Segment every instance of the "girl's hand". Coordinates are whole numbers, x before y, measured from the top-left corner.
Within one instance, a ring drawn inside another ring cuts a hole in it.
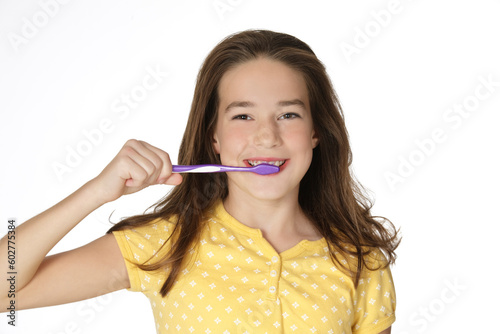
[[[145,142],[132,139],[127,141],[117,155],[92,182],[96,188],[100,199],[106,203],[113,201],[124,195],[134,193],[151,185],[158,184],[177,185],[182,182],[182,176],[177,173],[172,173],[172,165],[168,154],[162,150],[155,147]]]

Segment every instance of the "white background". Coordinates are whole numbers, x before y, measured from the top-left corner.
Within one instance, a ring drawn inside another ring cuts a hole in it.
[[[457,1],[255,1],[131,1],[70,1],[55,8],[52,1],[28,1],[0,1],[0,143],[1,165],[0,220],[2,235],[7,231],[7,219],[14,217],[21,223],[59,202],[101,171],[129,138],[142,139],[169,152],[175,161],[191,102],[196,75],[205,56],[225,35],[251,28],[264,28],[293,34],[309,44],[326,66],[342,103],[352,144],[354,173],[376,200],[372,213],[390,218],[402,232],[403,238],[393,272],[397,290],[397,320],[392,333],[491,333],[497,328],[499,292],[494,271],[498,224],[500,92],[499,0]],[[8,327],[5,313],[0,315],[0,333],[154,333],[154,322],[149,302],[142,294],[120,291],[93,300],[17,312],[17,328]],[[106,205],[89,215],[52,250],[51,254],[79,247],[101,236],[110,226],[107,218],[114,209],[112,221],[143,212],[170,188],[156,186]],[[114,103],[140,86],[148,68],[169,72],[158,87],[126,115],[115,112]],[[84,132],[93,132],[105,118],[110,120],[112,129],[88,148],[85,156],[59,178],[53,167],[56,163],[67,165],[68,152],[88,143]],[[448,109],[465,104],[468,109],[466,117],[448,114]],[[391,187],[387,173],[405,174]],[[429,144],[432,133],[441,129],[441,142]],[[341,50],[349,44],[357,52],[349,55]],[[495,83],[487,90],[480,78]],[[427,155],[415,142],[426,142]],[[226,5],[226,11],[217,11],[216,5]],[[402,168],[402,159],[413,163]]]

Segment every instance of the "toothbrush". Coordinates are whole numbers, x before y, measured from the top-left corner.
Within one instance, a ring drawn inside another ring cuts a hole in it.
[[[176,173],[203,173],[226,172],[253,172],[262,175],[272,174],[280,171],[280,168],[278,166],[267,164],[260,164],[256,166],[248,167],[239,167],[220,165],[205,164],[203,165],[173,165],[172,171]]]

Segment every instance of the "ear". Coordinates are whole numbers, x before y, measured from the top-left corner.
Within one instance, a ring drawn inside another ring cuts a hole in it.
[[[316,148],[319,143],[319,138],[315,130],[313,130],[312,139],[313,150],[315,148]]]
[[[216,154],[220,154],[220,146],[218,138],[216,133],[214,133],[212,140],[213,147],[215,151]]]

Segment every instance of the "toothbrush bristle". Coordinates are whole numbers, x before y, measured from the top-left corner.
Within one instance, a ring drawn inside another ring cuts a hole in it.
[[[280,171],[280,167],[276,166],[277,165],[264,164],[260,164],[256,166],[255,165],[253,172],[262,175],[266,175],[276,173]]]

